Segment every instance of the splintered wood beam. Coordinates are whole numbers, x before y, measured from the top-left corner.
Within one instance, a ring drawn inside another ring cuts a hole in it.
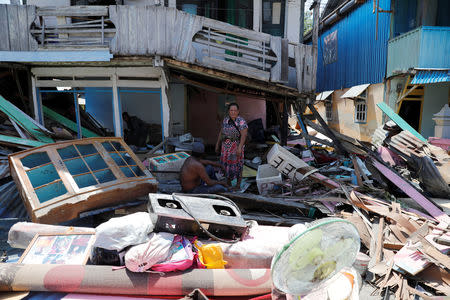
[[[260,80],[252,79],[242,76],[233,74],[219,70],[212,69],[200,66],[178,61],[173,59],[168,58],[164,58],[165,63],[168,67],[185,71],[190,73],[199,74],[208,77],[225,81],[244,86],[249,86],[256,89],[274,94],[285,96],[289,97],[298,98],[303,95],[296,90],[298,89],[288,87],[281,85]]]
[[[308,103],[307,105],[310,109],[314,116],[319,122],[322,127],[325,131],[328,136],[328,137],[332,139],[336,147],[336,149],[339,154],[348,156],[348,152],[347,151],[342,145],[340,141],[331,130],[323,119],[317,111],[312,103]]]
[[[447,223],[445,224],[450,224],[450,218],[447,214],[442,211],[442,209],[414,188],[411,184],[389,168],[385,166],[376,159],[372,159],[372,162],[375,168],[376,168],[391,182],[404,192],[411,198],[415,201],[423,208],[433,217],[438,220]]]

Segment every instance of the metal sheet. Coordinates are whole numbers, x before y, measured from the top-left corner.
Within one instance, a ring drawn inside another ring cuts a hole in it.
[[[411,82],[411,84],[426,84],[433,83],[446,82],[450,82],[450,74],[449,70],[436,71],[430,70],[421,70],[416,74]]]
[[[361,84],[363,85],[359,85],[351,87],[350,89],[341,96],[341,98],[353,98],[359,96],[362,92],[366,90],[370,84]]]
[[[316,101],[320,101],[325,100],[335,91],[332,90],[330,91],[325,91],[321,93],[316,96]]]
[[[378,14],[378,38],[375,40],[375,33],[377,25],[376,14],[372,14],[373,8],[373,1],[366,1],[323,32],[320,36],[318,44],[317,87],[318,92],[329,90],[335,90],[367,83],[373,84],[382,82],[385,76],[387,59],[387,43],[389,39],[390,29],[390,14],[384,13]],[[331,63],[325,64],[324,59],[324,39],[336,30],[337,32],[337,60]],[[379,0],[379,5],[382,10],[391,10],[391,0]]]

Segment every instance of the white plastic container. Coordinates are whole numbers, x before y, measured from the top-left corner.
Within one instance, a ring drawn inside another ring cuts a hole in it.
[[[258,190],[261,195],[266,195],[269,191],[273,190],[275,184],[283,182],[282,181],[282,177],[280,172],[269,164],[265,164],[258,166],[257,176],[256,179]]]
[[[292,179],[294,176],[297,180],[301,180],[303,177],[303,175],[296,171],[298,168],[309,168],[309,165],[301,159],[284,148],[278,144],[274,144],[270,151],[268,152],[267,157],[267,162],[272,166],[278,170],[278,171]]]

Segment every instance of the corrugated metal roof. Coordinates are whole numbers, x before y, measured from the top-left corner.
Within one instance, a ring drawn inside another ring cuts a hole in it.
[[[324,100],[330,96],[334,91],[325,91],[321,93],[316,96],[316,101],[319,101]]]
[[[450,82],[450,74],[449,70],[438,70],[440,71],[432,70],[421,70],[416,74],[411,82],[411,84],[426,84],[444,82]]]
[[[341,98],[353,98],[359,96],[363,91],[367,89],[367,87],[371,84],[361,84],[363,85],[359,85],[351,87],[350,89],[341,96]]]

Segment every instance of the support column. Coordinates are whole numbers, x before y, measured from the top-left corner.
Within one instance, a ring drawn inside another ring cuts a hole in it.
[[[161,87],[161,120],[163,127],[163,139],[170,136],[172,129],[171,131],[170,120],[170,110],[168,94],[169,87],[167,74],[163,68],[159,68],[161,69],[161,75],[160,79]]]
[[[261,32],[262,28],[262,0],[253,0],[253,30],[259,32]]]
[[[286,146],[287,145],[288,127],[288,108],[286,98],[283,102],[282,120],[281,129],[281,144],[282,146]]]
[[[112,84],[113,106],[114,128],[115,136],[118,137],[123,137],[122,122],[121,109],[119,97],[118,93],[117,78],[117,74],[115,71],[112,75]]]
[[[42,103],[40,98],[37,94],[36,79],[34,75],[31,75],[32,93],[33,101],[34,117],[36,121],[43,125],[44,121],[43,115],[42,112]]]

